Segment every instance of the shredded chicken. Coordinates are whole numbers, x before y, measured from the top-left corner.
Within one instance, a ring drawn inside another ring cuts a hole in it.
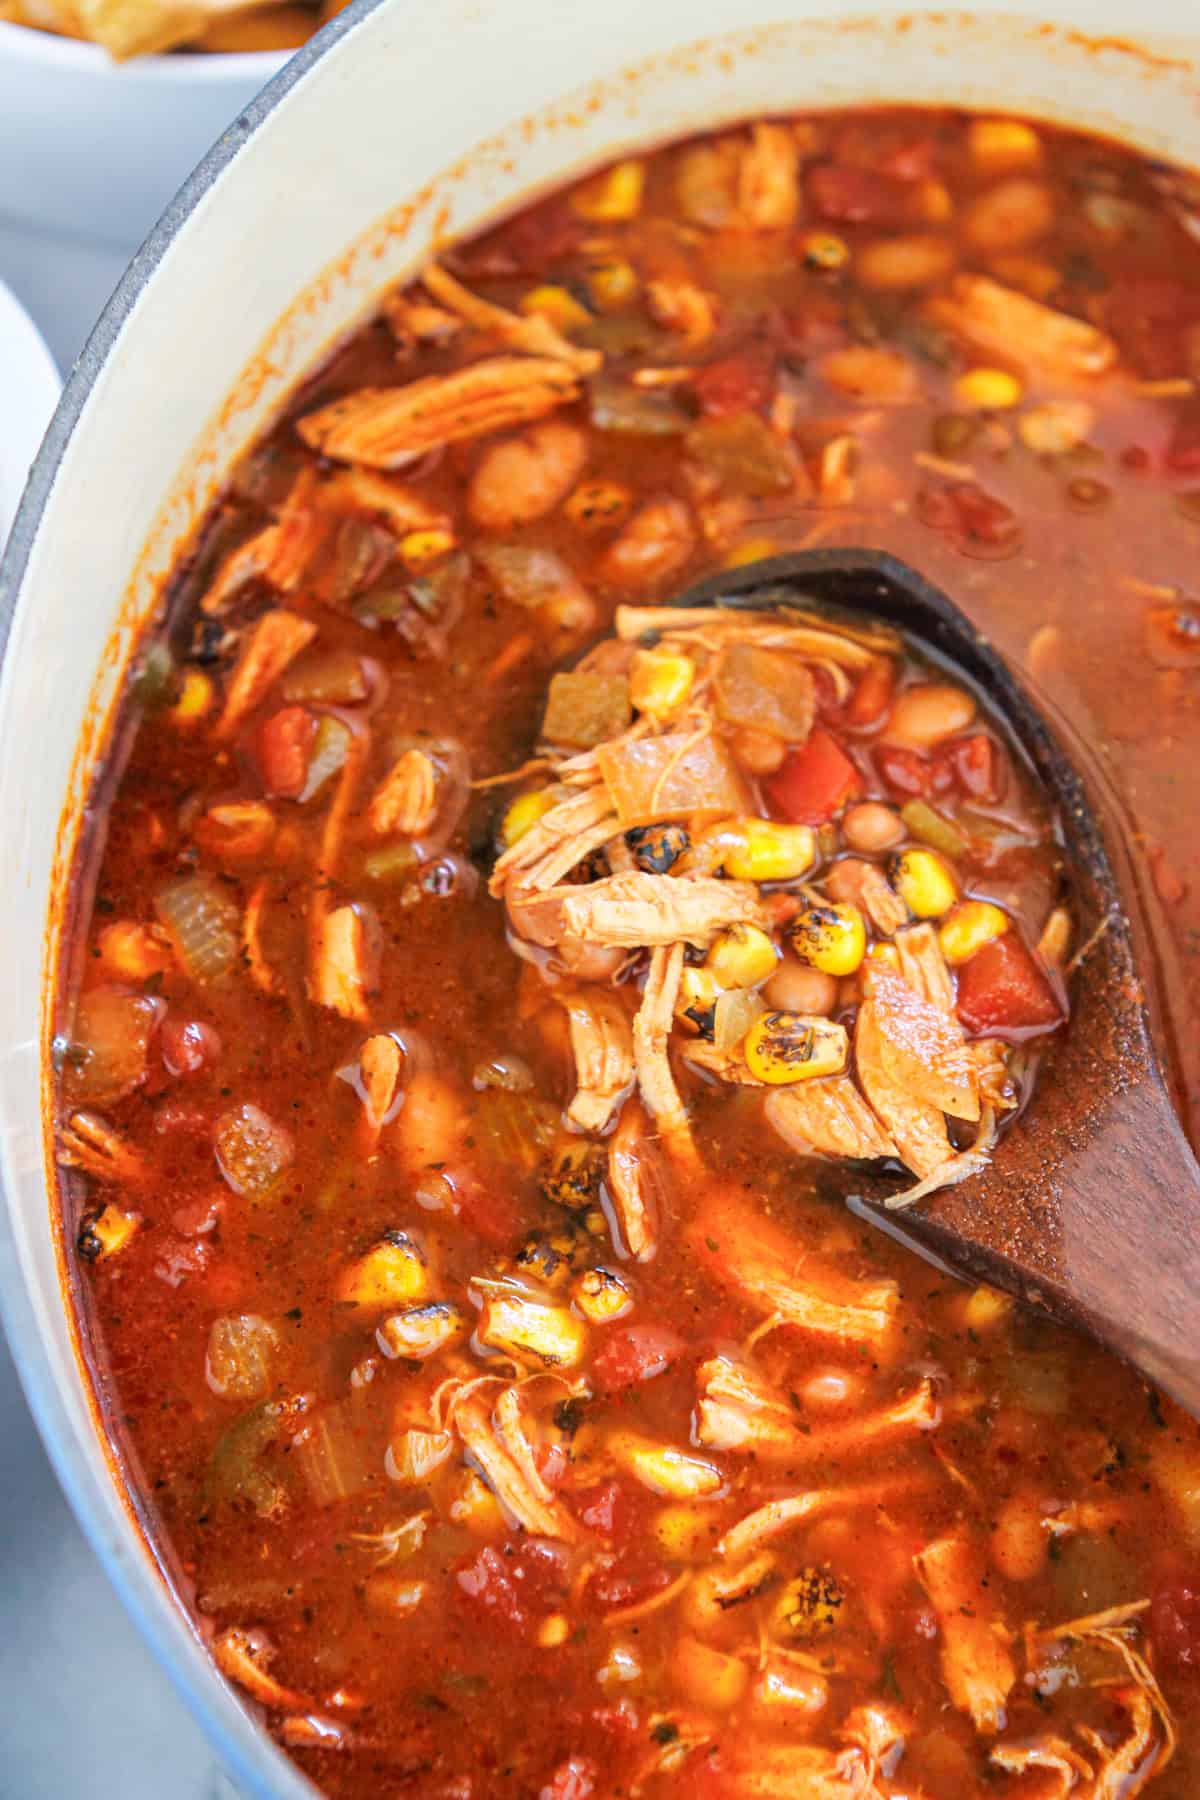
[[[914,1568],[937,1614],[942,1638],[941,1661],[943,1676],[954,1705],[970,1715],[977,1731],[991,1735],[1003,1729],[1006,1720],[1005,1705],[1017,1677],[1010,1647],[1011,1636],[988,1590],[984,1561],[966,1537],[952,1534],[930,1542],[914,1558]]]
[[[739,1800],[805,1800],[882,1800],[870,1766],[859,1749],[852,1747],[839,1751],[809,1744],[784,1744],[761,1741],[735,1755],[731,1789]]]
[[[353,511],[379,518],[400,537],[415,531],[446,530],[450,523],[449,516],[421,492],[390,477],[362,467],[349,467],[338,470],[326,479],[318,492],[322,505]]]
[[[955,1152],[948,1138],[943,1111],[932,1101],[916,1097],[892,1078],[885,1062],[876,1006],[870,998],[865,998],[859,1010],[855,1033],[855,1054],[858,1077],[869,1102],[909,1168],[921,1178],[930,1177],[952,1161]]]
[[[363,1115],[359,1136],[360,1148],[367,1154],[371,1154],[376,1146],[382,1129],[394,1114],[397,1104],[404,1057],[399,1044],[391,1034],[381,1033],[368,1038],[359,1052],[359,1069],[363,1106]]]
[[[437,773],[434,763],[424,751],[412,747],[401,755],[372,797],[367,810],[367,823],[372,833],[379,837],[398,834],[409,837],[420,837],[432,824],[438,809]]]
[[[913,1719],[904,1709],[894,1703],[873,1699],[856,1707],[848,1714],[838,1735],[844,1741],[862,1750],[875,1770],[886,1778],[890,1778],[903,1754],[907,1739],[912,1736],[915,1728]]]
[[[1038,1787],[1039,1800],[1065,1800],[1078,1790],[1081,1781],[1091,1782],[1093,1773],[1091,1765],[1063,1739],[1055,1735],[1048,1735],[1042,1738],[995,1745],[989,1758],[993,1765],[1009,1774],[1047,1773],[1050,1785],[1043,1782]]]
[[[537,1473],[527,1446],[522,1444],[523,1428],[517,1403],[508,1399],[510,1385],[495,1377],[482,1377],[457,1390],[447,1406],[446,1423],[457,1431],[466,1451],[511,1518],[532,1535],[559,1539],[569,1543],[579,1542],[582,1533],[571,1514],[555,1499]],[[501,1415],[500,1402],[508,1401]]]
[[[215,728],[217,738],[227,739],[234,735],[248,714],[254,710],[293,660],[316,636],[317,624],[285,609],[274,609],[264,614],[251,629],[231,675],[223,709]]]
[[[739,209],[751,229],[770,230],[783,229],[795,223],[799,209],[798,146],[794,135],[786,126],[757,121],[751,128],[751,143],[741,156],[739,176]]]
[[[670,1066],[668,1040],[673,1024],[684,958],[684,944],[677,943],[669,947],[660,944],[652,953],[640,1008],[633,1026],[634,1057],[641,1096],[670,1150],[686,1154],[692,1147],[687,1115]]]
[[[518,884],[523,891],[534,892],[556,885],[579,861],[611,836],[615,820],[607,793],[602,787],[577,793],[562,789],[563,797],[498,858],[488,887],[494,896],[502,895],[510,883]],[[597,838],[596,832],[603,825],[606,837]]]
[[[908,980],[877,960],[866,967],[862,979],[864,1008],[870,1007],[882,1071],[889,1082],[954,1117],[973,1122],[980,1118],[976,1064],[967,1051],[964,1034],[950,1007],[951,996],[947,990],[945,1008],[924,998]]]
[[[716,1555],[736,1561],[825,1512],[838,1511],[873,1510],[909,1498],[921,1489],[921,1481],[911,1477],[894,1477],[858,1486],[823,1489],[810,1488],[796,1494],[767,1502],[744,1517],[725,1533],[716,1545]]]
[[[923,1379],[911,1393],[888,1406],[846,1422],[810,1426],[800,1411],[743,1366],[720,1356],[703,1365],[698,1373],[697,1438],[706,1447],[784,1461],[794,1468],[813,1461],[841,1463],[916,1432],[934,1430],[942,1414],[930,1379]]]
[[[229,1679],[236,1682],[264,1706],[292,1710],[307,1710],[310,1703],[304,1696],[280,1684],[269,1673],[269,1665],[276,1653],[265,1632],[231,1627],[218,1634],[212,1642],[213,1657],[222,1673]]]
[[[708,342],[715,332],[717,320],[714,297],[694,283],[683,279],[660,278],[647,285],[647,299],[651,313],[656,321],[680,336],[683,344],[690,349],[696,349]]]
[[[534,356],[556,358],[568,363],[581,375],[592,374],[602,366],[603,358],[599,351],[583,349],[571,343],[545,315],[537,312],[527,315],[511,312],[474,294],[437,263],[430,263],[422,277],[425,287],[434,298],[474,329],[514,350]]]
[[[136,1187],[149,1179],[150,1171],[139,1155],[100,1115],[86,1111],[77,1111],[71,1115],[59,1136],[59,1160],[68,1166],[78,1168],[102,1182],[118,1182]]]
[[[926,922],[896,931],[894,939],[902,977],[924,1002],[949,1018],[953,1017],[955,1000],[952,980],[934,927]]]
[[[665,1175],[645,1112],[636,1098],[630,1097],[623,1106],[617,1128],[610,1142],[608,1157],[608,1186],[624,1246],[634,1262],[650,1261],[656,1252],[662,1212]]]
[[[634,1037],[629,1015],[619,997],[598,987],[557,989],[554,994],[568,1014],[571,1049],[576,1069],[576,1092],[567,1109],[568,1120],[581,1131],[596,1133],[604,1132],[634,1079]]]
[[[795,1152],[866,1161],[897,1156],[896,1147],[863,1098],[853,1080],[844,1075],[782,1088],[767,1095],[763,1113],[770,1125]]]
[[[563,939],[576,939],[630,949],[686,943],[705,949],[719,930],[737,923],[762,923],[765,915],[756,887],[748,882],[703,878],[691,879],[636,871],[600,879],[587,885],[554,887],[522,906],[519,930],[534,941],[551,947]]]
[[[926,303],[932,318],[979,349],[1044,367],[1056,376],[1093,376],[1105,372],[1117,361],[1118,351],[1114,340],[1096,327],[1073,316],[1051,308],[981,275],[963,273],[952,278],[947,290]]]
[[[727,643],[747,642],[784,650],[813,661],[827,658],[839,667],[861,672],[880,654],[896,654],[901,640],[885,626],[843,626],[835,631],[822,617],[789,607],[785,613],[744,611],[725,614],[710,607],[688,608],[620,605],[615,616],[616,633],[623,640],[636,642],[650,632],[684,644],[691,640],[714,650]]]
[[[348,903],[320,916],[315,938],[313,964],[310,979],[310,994],[314,1003],[328,1007],[345,1018],[365,1024],[369,1017],[368,999],[377,989],[376,953],[371,941],[370,921],[362,907]]]
[[[497,356],[446,375],[429,376],[399,387],[359,389],[301,418],[296,426],[301,438],[313,449],[331,458],[383,469],[398,468],[443,445],[465,441],[539,419],[579,395],[578,371],[573,363],[556,357]]]

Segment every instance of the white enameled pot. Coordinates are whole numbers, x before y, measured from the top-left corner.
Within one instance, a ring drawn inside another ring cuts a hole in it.
[[[940,102],[1029,114],[1121,136],[1150,152],[1200,167],[1200,29],[1186,0],[1140,0],[1132,42],[1128,0],[1011,0],[979,14],[922,14],[894,0],[851,6],[832,0],[399,0],[361,1],[298,56],[217,145],[135,260],[73,374],[28,488],[0,577],[0,629],[9,633],[0,687],[0,835],[7,867],[0,1001],[0,1151],[7,1210],[0,1219],[0,1295],[15,1355],[60,1479],[125,1600],[248,1793],[292,1797],[312,1792],[218,1679],[142,1539],[93,1416],[63,1291],[45,1136],[47,997],[72,846],[123,668],[176,546],[217,488],[233,456],[262,429],[302,371],[365,315],[382,287],[419,263],[436,228],[459,232],[627,147],[762,113],[867,102]]]

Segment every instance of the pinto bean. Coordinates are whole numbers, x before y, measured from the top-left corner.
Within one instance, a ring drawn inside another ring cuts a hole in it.
[[[811,1016],[829,1017],[837,1002],[838,986],[837,979],[786,955],[765,986],[764,993],[769,1005],[781,1011]]]
[[[945,278],[955,266],[956,256],[953,244],[948,238],[933,234],[915,234],[877,240],[862,247],[855,264],[859,281],[864,287],[887,291],[904,291],[929,286]]]
[[[546,420],[518,436],[494,444],[485,451],[473,475],[467,501],[473,520],[487,530],[502,530],[536,520],[554,509],[573,488],[587,459],[587,435],[574,425],[558,420]]]
[[[842,821],[842,833],[850,849],[869,855],[877,854],[894,847],[901,842],[906,834],[905,827],[894,809],[882,803],[869,801],[857,804],[847,810]]]
[[[967,208],[962,220],[963,235],[975,249],[986,254],[997,254],[1022,249],[1046,234],[1055,222],[1055,207],[1052,194],[1043,182],[1025,177],[1012,177],[987,189]]]
[[[903,690],[894,703],[883,735],[888,741],[916,750],[926,750],[963,731],[975,719],[976,703],[967,692],[948,683],[921,683]]]

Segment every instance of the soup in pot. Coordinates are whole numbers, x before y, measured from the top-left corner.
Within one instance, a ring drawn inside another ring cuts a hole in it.
[[[1124,793],[1163,911],[1174,1008],[1198,973],[1192,868],[1200,609],[1187,594],[1200,528],[1200,189],[1191,177],[1103,142],[1009,119],[878,111],[767,120],[623,161],[440,256],[309,380],[271,434],[242,461],[177,569],[132,678],[78,880],[55,1050],[63,1217],[98,1395],[136,1474],[138,1505],[220,1667],[331,1796],[888,1800],[1185,1798],[1200,1780],[1200,1439],[1197,1426],[1096,1346],[913,1258],[845,1207],[867,1180],[909,1202],[1003,1154],[1088,973],[1054,814],[1006,730],[963,678],[881,624],[798,608],[670,607],[694,579],[786,549],[854,543],[891,549],[941,583],[1090,735]]]

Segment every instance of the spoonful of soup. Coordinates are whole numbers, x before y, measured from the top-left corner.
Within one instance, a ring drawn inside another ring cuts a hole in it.
[[[669,606],[619,608],[615,633],[550,684],[539,753],[510,803],[492,890],[504,898],[513,948],[566,983],[576,1089],[569,1116],[584,1130],[603,1130],[620,1112],[609,1170],[619,1226],[632,1256],[653,1254],[655,1157],[700,1172],[724,1105],[750,1105],[814,1177],[910,1244],[1103,1338],[1193,1411],[1200,1412],[1193,1295],[1200,1291],[1200,1171],[1177,1119],[1157,1057],[1135,950],[1135,912],[1112,865],[1121,848],[1111,802],[1081,771],[1015,674],[950,601],[893,557],[835,550],[778,557],[706,581]],[[731,1215],[695,1233],[696,1253],[734,1286],[763,1292],[772,1260]],[[808,1282],[781,1286],[777,1308],[822,1306]],[[636,1012],[617,999],[635,987]]]

